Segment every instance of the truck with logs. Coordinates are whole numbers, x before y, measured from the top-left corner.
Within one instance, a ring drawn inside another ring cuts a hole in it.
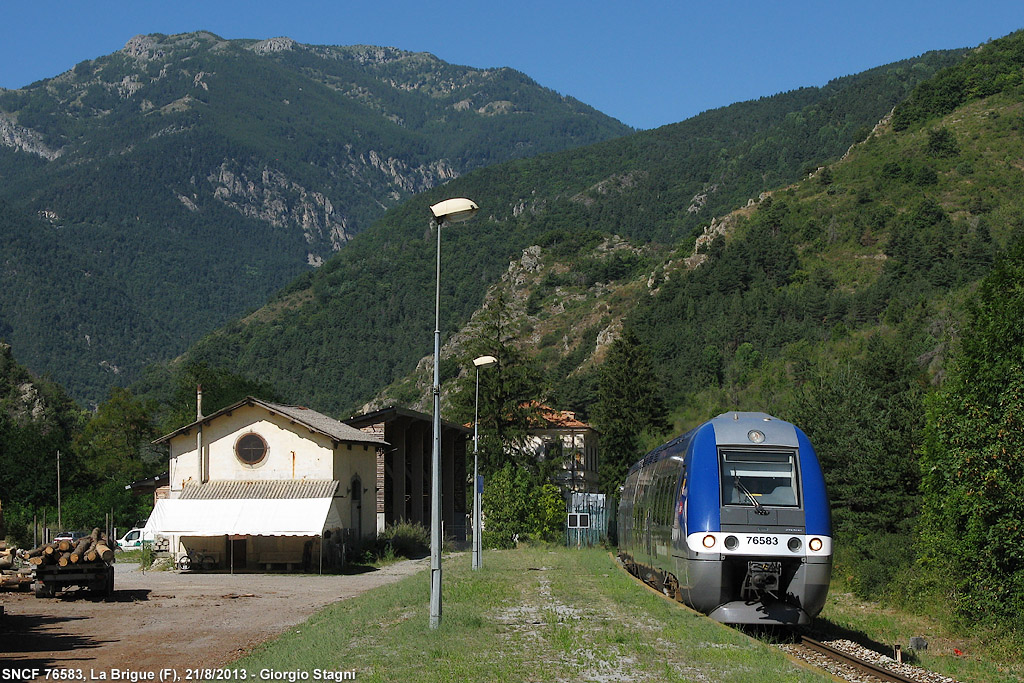
[[[33,590],[37,598],[52,598],[60,591],[73,586],[88,590],[94,594],[109,597],[113,594],[114,578],[114,569],[112,565],[114,554],[105,534],[98,529],[76,541],[66,540],[55,541],[21,553],[21,557],[27,560],[33,569]]]

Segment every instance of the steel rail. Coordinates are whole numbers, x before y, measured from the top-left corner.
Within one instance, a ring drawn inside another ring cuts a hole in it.
[[[863,672],[879,678],[884,681],[900,683],[918,683],[914,680],[896,672],[876,665],[810,638],[802,635],[799,645],[847,665],[852,666]]]

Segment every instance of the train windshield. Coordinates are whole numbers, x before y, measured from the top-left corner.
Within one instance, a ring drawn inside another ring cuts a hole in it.
[[[779,452],[721,451],[721,474],[722,500],[724,505],[751,505],[760,510],[761,506],[782,506],[794,507],[798,505],[797,475],[794,452]]]

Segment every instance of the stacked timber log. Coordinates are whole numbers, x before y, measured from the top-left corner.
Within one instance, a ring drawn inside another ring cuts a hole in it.
[[[0,540],[0,571],[6,570],[10,570],[14,568],[14,562],[17,556],[17,549],[7,549],[5,541]]]
[[[5,542],[0,539],[0,589],[27,588],[31,583],[31,569],[18,566],[18,549],[7,548]]]
[[[33,549],[21,552],[21,557],[33,566],[54,565],[65,567],[81,564],[110,563],[114,558],[114,553],[105,533],[95,528],[90,535],[82,538],[77,541],[62,540],[44,544]]]

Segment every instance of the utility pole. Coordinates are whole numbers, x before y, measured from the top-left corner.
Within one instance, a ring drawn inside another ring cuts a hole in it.
[[[57,521],[58,531],[63,531],[61,512],[61,490],[60,467],[60,452],[58,449],[56,462],[57,466]]]

